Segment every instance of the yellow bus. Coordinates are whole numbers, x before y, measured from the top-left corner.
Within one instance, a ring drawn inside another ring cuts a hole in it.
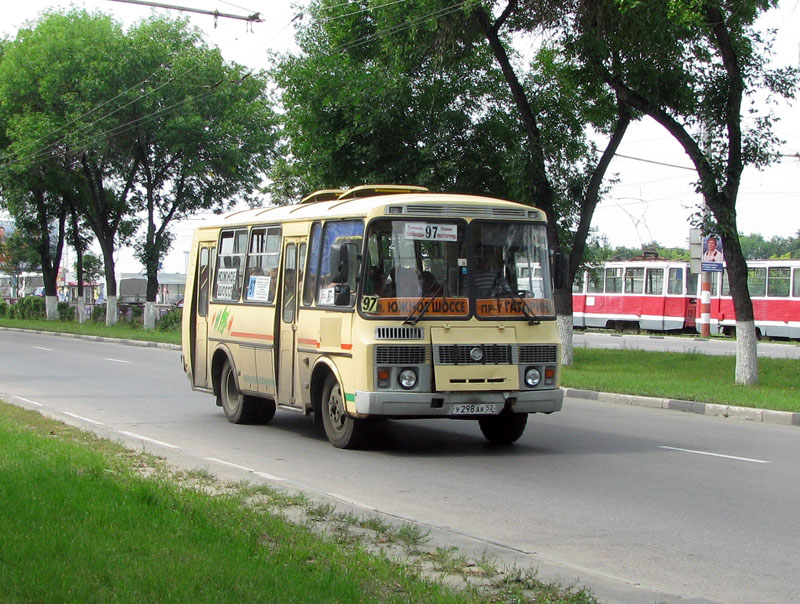
[[[529,413],[552,413],[561,409],[559,347],[552,292],[552,272],[544,212],[528,205],[484,197],[433,193],[420,186],[373,185],[344,190],[317,191],[298,204],[241,211],[226,216],[219,225],[199,227],[194,234],[187,277],[182,330],[184,368],[193,389],[211,393],[233,423],[270,422],[277,407],[315,416],[334,447],[356,448],[369,434],[373,419],[440,418],[477,420],[484,436],[492,443],[511,444],[523,434]]]

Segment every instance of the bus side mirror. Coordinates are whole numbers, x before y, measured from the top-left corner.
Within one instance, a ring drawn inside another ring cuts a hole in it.
[[[553,283],[555,289],[561,289],[569,286],[569,254],[560,253],[553,256]]]
[[[331,245],[330,258],[330,272],[334,283],[347,283],[349,276],[349,260],[347,243],[334,243]]]

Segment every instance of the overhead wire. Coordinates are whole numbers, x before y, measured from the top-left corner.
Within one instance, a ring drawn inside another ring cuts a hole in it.
[[[10,165],[26,161],[37,161],[48,156],[52,150],[63,144],[69,136],[89,130],[97,124],[154,93],[170,83],[174,83],[178,78],[191,73],[196,68],[192,68],[170,79],[153,89],[137,97],[63,137],[28,155],[7,161]],[[440,17],[453,12],[470,0],[463,0],[458,3],[426,14],[411,21],[342,45],[335,49],[341,52],[384,36],[392,35],[409,28],[427,19]],[[78,141],[83,144],[95,142],[123,132],[126,127],[144,123],[148,119],[164,113],[169,110],[177,108],[194,99],[202,99],[210,93],[207,92],[201,95],[190,96],[168,108],[163,108],[149,116],[143,116],[125,124],[118,125],[111,129],[94,134]],[[156,71],[147,78],[91,109],[80,116],[57,128],[56,133],[87,116],[91,115],[131,91],[147,83],[159,71]],[[392,0],[383,4],[362,9],[348,14],[349,16],[374,10],[402,2],[408,0]],[[351,2],[344,2],[330,7],[323,7],[323,10],[331,10],[335,7],[345,6]],[[218,81],[211,89],[222,83]],[[36,139],[43,140],[47,136]],[[287,25],[296,20],[297,16]]]

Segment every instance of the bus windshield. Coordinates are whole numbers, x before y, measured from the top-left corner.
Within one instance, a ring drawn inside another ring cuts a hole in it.
[[[442,317],[465,318],[474,314],[481,318],[498,317],[527,318],[553,315],[546,234],[543,224],[478,221],[468,224],[460,220],[380,219],[369,224],[359,309],[367,316],[435,319]]]

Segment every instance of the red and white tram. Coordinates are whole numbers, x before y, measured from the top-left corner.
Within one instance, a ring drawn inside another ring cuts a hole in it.
[[[582,274],[573,287],[573,325],[578,328],[591,327],[622,329],[633,328],[650,331],[701,331],[698,321],[699,275],[691,273],[688,262],[644,259],[631,261],[608,262]],[[756,327],[760,336],[800,339],[800,260],[748,261],[748,283],[753,304]],[[711,307],[710,330],[712,334],[732,334],[735,327],[735,315],[726,272],[711,274]]]
[[[583,274],[573,286],[573,323],[575,327],[632,328],[654,331],[677,331],[694,327],[695,323],[697,300],[697,280],[689,272],[688,262],[655,260],[609,262]]]

